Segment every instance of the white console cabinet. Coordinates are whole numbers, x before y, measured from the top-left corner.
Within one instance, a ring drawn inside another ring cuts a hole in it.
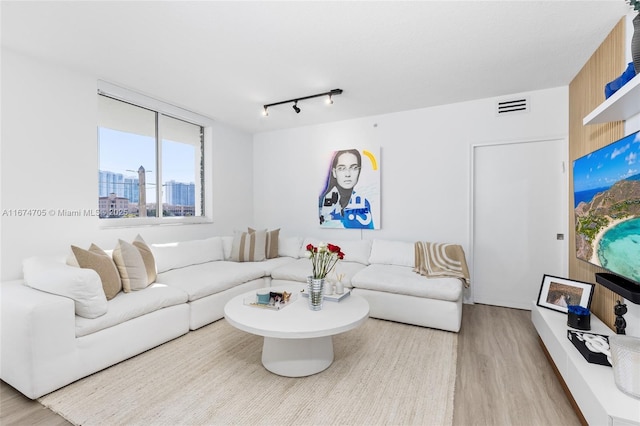
[[[640,399],[636,399],[621,392],[615,385],[612,367],[588,363],[567,337],[567,318],[566,314],[537,306],[534,301],[532,309],[532,321],[540,337],[556,366],[573,398],[589,425],[595,426],[604,425],[619,426],[640,425]],[[588,332],[606,335],[610,335],[614,332],[592,314],[591,321],[591,328]]]

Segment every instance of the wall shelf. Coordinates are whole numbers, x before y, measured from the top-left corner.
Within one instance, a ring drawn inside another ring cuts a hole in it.
[[[583,119],[583,125],[598,124],[614,121],[621,121],[640,113],[640,74],[638,74],[602,103]]]

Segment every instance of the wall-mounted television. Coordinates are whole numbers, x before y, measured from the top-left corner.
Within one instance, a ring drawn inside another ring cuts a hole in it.
[[[603,268],[614,274],[605,274],[633,291],[640,291],[640,132],[636,132],[580,158],[576,159],[573,164],[574,206],[576,225],[576,254],[579,259]]]

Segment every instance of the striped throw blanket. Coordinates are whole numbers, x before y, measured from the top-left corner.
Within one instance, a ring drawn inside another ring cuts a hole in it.
[[[461,279],[467,289],[470,284],[470,277],[463,248],[459,245],[455,244],[441,243],[415,242],[415,264],[414,271],[427,277],[453,277]]]

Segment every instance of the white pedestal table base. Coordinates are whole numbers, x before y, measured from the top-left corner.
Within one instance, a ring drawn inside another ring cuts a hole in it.
[[[278,375],[289,377],[300,377],[312,375],[320,372],[326,369],[332,364],[334,357],[332,336],[324,336],[315,338],[291,339],[284,338],[264,337],[262,356],[262,362],[264,367],[268,370]]]

